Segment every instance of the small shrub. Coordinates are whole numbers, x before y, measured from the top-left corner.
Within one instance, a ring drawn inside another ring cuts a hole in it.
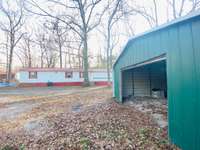
[[[5,146],[0,150],[13,150],[15,149],[11,146],[7,145]]]

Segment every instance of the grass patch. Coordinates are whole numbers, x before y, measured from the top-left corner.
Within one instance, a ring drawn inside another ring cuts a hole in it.
[[[80,139],[80,143],[82,150],[88,150],[91,144],[91,140],[90,142],[89,138],[85,137],[83,137]]]

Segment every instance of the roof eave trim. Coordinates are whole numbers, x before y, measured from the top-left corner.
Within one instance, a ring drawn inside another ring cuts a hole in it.
[[[119,59],[124,52],[126,48],[130,41],[131,41],[138,38],[143,36],[154,32],[159,31],[166,28],[174,25],[185,21],[196,17],[200,16],[200,10],[198,10],[196,11],[191,13],[185,16],[173,20],[168,23],[164,23],[164,24],[157,27],[155,27],[151,29],[136,36],[131,37],[125,45],[122,50],[120,54],[117,58],[113,65],[113,71],[114,69],[114,68]]]

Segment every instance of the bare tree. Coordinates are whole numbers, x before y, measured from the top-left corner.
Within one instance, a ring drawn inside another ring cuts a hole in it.
[[[192,12],[199,9],[200,7],[200,0],[190,0],[192,4],[192,9],[189,11]]]
[[[6,57],[5,64],[5,68],[4,68],[6,73],[8,73],[8,65],[9,63],[8,64],[9,60],[9,49],[8,45],[9,41],[9,37],[7,32],[5,32],[5,38],[6,36],[5,42],[0,43],[1,47],[1,54],[5,56]],[[8,74],[7,75],[6,79],[8,79]]]
[[[24,63],[24,67],[32,67],[33,63],[33,61],[31,49],[31,45],[33,41],[31,37],[33,35],[29,34],[29,35],[27,34],[25,35],[23,35],[19,49],[21,49],[18,51],[21,51],[23,56]]]
[[[5,1],[0,0],[0,13],[1,11],[5,18],[5,20],[3,21],[0,21],[0,27],[3,31],[7,33],[9,39],[7,45],[9,48],[9,56],[7,77],[7,81],[10,82],[12,75],[12,67],[14,50],[16,46],[22,37],[23,35],[23,33],[20,33],[20,29],[22,28],[23,24],[23,9],[21,4],[19,3],[21,2],[16,1],[17,5],[18,8],[16,10],[12,10],[10,7],[10,4],[7,0],[7,4]],[[5,21],[6,19],[6,22],[3,22]]]
[[[83,67],[83,59],[82,48],[83,44],[82,40],[81,40],[75,35],[68,37],[68,40],[66,41],[65,48],[65,55],[67,55],[66,58],[65,62],[69,64],[70,68],[73,68],[71,67],[82,69]],[[74,63],[71,62],[73,56],[74,62]],[[70,39],[74,39],[75,40],[70,40]],[[66,64],[65,66],[67,66]]]
[[[52,68],[56,66],[57,56],[55,50],[56,47],[54,41],[53,41],[51,36],[49,37],[47,38],[49,39],[46,39],[44,47],[44,57],[46,61],[47,68]]]
[[[153,8],[154,12],[155,24],[157,27],[159,25],[158,18],[158,10],[157,6],[158,8],[156,0],[153,0]]]
[[[43,68],[44,66],[44,61],[45,47],[45,33],[43,32],[41,33],[38,29],[38,34],[37,32],[35,42],[39,47],[39,56],[40,60],[39,58],[40,62],[40,67]]]
[[[111,38],[111,33],[113,25],[119,20],[119,17],[120,19],[122,15],[121,13],[118,17],[117,15],[117,11],[118,12],[120,7],[119,7],[121,2],[123,1],[121,0],[117,0],[113,2],[115,3],[114,4],[113,8],[110,8],[110,1],[109,3],[108,1],[109,5],[108,3],[110,9],[108,9],[110,15],[109,16],[107,22],[107,31],[106,29],[107,35],[106,34],[107,38],[107,44],[106,48],[107,56],[107,70],[108,82],[110,82],[110,74],[112,66],[112,55],[111,40],[110,42]]]
[[[59,53],[59,65],[61,69],[63,66],[63,47],[66,42],[67,39],[66,38],[67,34],[66,36],[67,29],[68,31],[67,27],[63,27],[61,24],[62,22],[60,20],[56,19],[52,20],[54,21],[50,21],[50,24],[48,20],[47,19],[47,23],[44,24],[47,29],[51,30],[49,31],[53,33],[54,37],[53,39],[54,39],[56,45],[58,45]]]
[[[172,19],[176,19],[187,14],[196,10],[200,8],[200,0],[166,0],[167,4],[168,4],[167,9],[167,18],[166,22],[171,20]],[[155,27],[159,25],[159,20],[160,20],[158,12],[158,2],[160,1],[154,0],[150,0],[152,1],[152,5],[150,7],[148,6],[142,5],[138,5],[136,4],[129,7],[132,7],[132,11],[142,16],[148,23],[150,27],[150,28]],[[171,14],[172,14],[172,18],[168,15]]]
[[[152,1],[152,6],[150,7],[144,6],[146,5],[141,6],[137,5],[132,6],[128,6],[133,8],[131,8],[132,10],[132,12],[134,12],[142,16],[148,23],[151,28],[159,25],[158,10],[158,1],[154,0],[150,0]]]
[[[176,19],[184,15],[192,12],[198,9],[199,9],[200,5],[200,0],[182,0],[178,1],[174,0],[167,0],[167,1],[169,5],[172,9],[173,19]],[[186,7],[186,4],[187,2],[191,3],[191,9],[188,11],[187,9],[186,13],[184,8]]]
[[[168,0],[169,5],[172,7],[173,17],[175,19],[181,16],[182,16],[184,5],[186,1],[187,0],[181,0],[180,7],[178,10],[177,5],[177,4],[175,0]]]
[[[56,66],[57,56],[56,44],[54,39],[54,35],[50,32],[49,33],[47,28],[46,30],[46,25],[43,24],[38,31],[37,35],[36,33],[36,38],[35,43],[39,46],[40,52],[40,63],[41,68],[45,67],[50,68],[52,68]]]
[[[63,35],[65,32],[66,31],[62,32],[62,28],[60,27],[59,26],[59,22],[58,18],[54,24],[54,30],[56,34],[57,39],[56,42],[57,44],[58,42],[59,52],[60,63],[60,67],[61,69],[63,65],[62,56],[62,48],[65,41],[64,37],[63,39]]]
[[[104,21],[102,24],[102,30],[99,30],[100,32],[103,36],[106,42],[105,50],[106,48],[106,66],[107,70],[108,82],[110,82],[110,73],[112,68],[113,62],[113,50],[116,45],[117,45],[119,36],[119,31],[117,35],[113,33],[113,28],[115,24],[121,20],[122,20],[123,17],[128,16],[129,12],[130,13],[132,12],[128,9],[123,9],[124,1],[122,0],[114,0],[112,1],[108,0],[106,15],[105,16]],[[97,59],[99,60],[97,61],[102,61],[103,64],[104,62],[104,60],[100,53]]]
[[[97,12],[97,7],[101,2],[103,0],[78,0],[68,1],[68,0],[64,2],[59,0],[48,0],[48,2],[51,2],[55,7],[55,5],[63,8],[69,12],[65,12],[61,15],[55,15],[47,10],[42,8],[36,1],[32,0],[27,0],[26,2],[33,7],[39,9],[39,12],[35,12],[29,9],[28,10],[33,13],[38,15],[51,17],[55,18],[64,23],[75,33],[78,35],[83,43],[83,62],[84,74],[83,72],[84,78],[84,83],[85,85],[89,85],[88,71],[88,36],[91,31],[98,26],[105,11],[105,10],[100,11],[98,10]],[[102,7],[98,7],[98,9],[100,8]],[[101,13],[98,12],[103,12]]]

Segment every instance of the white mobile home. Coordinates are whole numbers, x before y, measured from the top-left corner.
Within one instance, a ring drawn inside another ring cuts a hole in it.
[[[83,76],[83,70],[79,69],[70,69],[52,68],[23,68],[19,70],[16,77],[18,81],[20,86],[78,86],[82,85],[83,81],[84,81]],[[107,79],[108,81],[107,73],[105,69],[90,69],[89,72],[89,80],[95,85],[108,85]]]

